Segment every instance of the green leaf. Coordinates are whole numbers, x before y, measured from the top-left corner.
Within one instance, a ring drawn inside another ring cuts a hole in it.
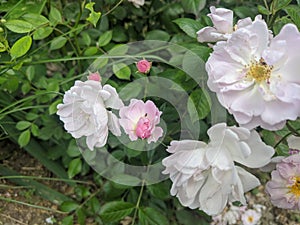
[[[51,115],[57,112],[57,105],[61,103],[61,102],[60,98],[59,100],[57,100],[50,105],[49,108],[49,114]]]
[[[80,156],[81,153],[77,144],[75,140],[73,139],[72,139],[69,144],[67,150],[67,152],[68,156],[72,157],[76,157]]]
[[[12,58],[17,58],[22,56],[26,54],[30,48],[32,44],[32,40],[30,36],[24,36],[16,41],[12,47],[10,51],[10,54]]]
[[[144,208],[139,209],[139,218],[141,225],[167,225],[169,224],[168,219],[157,210],[149,207],[146,208],[142,209]]]
[[[73,221],[73,216],[71,215],[72,216],[68,216],[63,219],[60,224],[63,225],[73,225],[74,224]]]
[[[79,204],[75,202],[71,201],[65,201],[67,202],[63,202],[60,207],[60,209],[64,212],[71,212],[75,210],[79,207]]]
[[[116,201],[112,202],[109,202],[103,205],[101,209],[99,214],[101,218],[104,222],[109,222],[118,221],[125,217],[126,216],[130,215],[135,207],[132,203],[125,202],[121,201]]]
[[[209,113],[210,112],[211,104],[210,98],[206,91],[202,89],[199,88],[191,93],[188,102],[188,111],[191,118],[193,122],[197,121],[197,120],[205,118]],[[196,108],[197,112],[197,114],[195,113],[194,107]]]
[[[31,135],[29,128],[28,130],[23,131],[20,135],[18,139],[18,144],[21,146],[19,147],[23,147],[25,146],[29,143]]]
[[[35,75],[35,67],[31,65],[29,66],[28,66],[26,70],[26,74],[25,74],[28,80],[31,81],[32,81]]]
[[[69,178],[73,178],[76,175],[80,173],[82,168],[82,162],[80,158],[76,158],[74,159],[69,163],[68,170],[68,174]]]
[[[130,186],[136,186],[141,183],[141,180],[138,178],[130,175],[124,174],[117,174],[115,175],[110,179],[114,182],[118,184]]]
[[[170,37],[170,36],[167,32],[160,30],[153,30],[149,32],[146,35],[145,39],[148,40],[156,40],[165,41],[169,41]]]
[[[271,13],[268,9],[261,5],[258,5],[258,12],[265,15],[271,15]]]
[[[62,21],[62,16],[59,10],[53,6],[50,7],[49,19],[51,24],[53,25],[57,25],[58,23],[62,23],[63,19]]]
[[[106,32],[102,34],[99,38],[98,43],[99,46],[102,47],[106,45],[111,41],[112,37],[112,31],[106,31]]]
[[[21,131],[22,130],[24,130],[31,126],[32,123],[27,121],[20,121],[16,124],[16,128]]]
[[[22,86],[21,89],[23,95],[26,95],[31,89],[31,84],[27,81],[25,81]]]
[[[53,28],[49,27],[43,27],[36,29],[33,34],[33,39],[36,40],[41,40],[47,37],[53,32]]]
[[[86,216],[86,215],[82,208],[79,208],[76,212],[78,223],[81,225],[85,225],[86,223],[85,224]]]
[[[66,44],[67,40],[67,38],[60,36],[61,37],[57,37],[52,40],[50,46],[50,50],[56,50],[61,48]]]
[[[275,0],[277,1],[272,1],[271,7],[271,11],[275,11],[276,12],[280,10],[289,5],[292,0]]]
[[[90,12],[89,16],[86,20],[90,22],[92,24],[93,24],[94,27],[96,27],[97,23],[99,20],[101,16],[101,12],[95,12],[93,6],[96,3],[94,2],[89,2],[91,3],[87,3],[85,6],[85,8],[89,10]]]
[[[46,24],[49,23],[49,20],[45,17],[41,15],[32,13],[28,13],[24,15],[23,14],[22,19],[23,19],[33,25],[35,28]]]
[[[33,30],[34,28],[32,24],[23,20],[9,20],[5,22],[4,25],[6,28],[16,33],[27,33]]]
[[[191,13],[197,16],[198,14],[199,16],[200,11],[204,8],[206,4],[206,0],[183,0],[185,1],[181,1],[182,6],[185,12],[190,13]]]
[[[188,18],[180,18],[173,21],[174,22],[188,35],[193,38],[197,38],[197,36],[196,32],[200,30],[204,26],[198,21],[196,21],[192,19]]]
[[[32,124],[31,127],[31,133],[35,136],[37,137],[39,134],[39,129],[37,125],[36,124]]]
[[[298,28],[299,30],[300,28],[300,8],[299,6],[291,5],[290,5],[285,8],[284,7],[285,12],[289,15],[292,20]]]
[[[119,64],[114,64],[113,67],[113,71],[116,76],[120,79],[126,80],[130,80],[131,72],[130,68],[125,64],[123,63],[117,63]]]
[[[147,186],[147,188],[152,195],[156,198],[163,200],[170,198],[170,183],[162,182],[162,183],[150,185]]]

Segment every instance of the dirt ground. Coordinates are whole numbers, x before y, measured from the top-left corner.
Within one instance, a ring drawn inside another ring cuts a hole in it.
[[[38,225],[51,224],[51,221],[61,221],[62,215],[54,211],[58,208],[58,206],[49,201],[43,199],[42,197],[35,195],[34,191],[32,188],[16,186],[16,185],[4,179],[0,179],[0,225]],[[32,176],[51,177],[51,173],[46,170],[39,162],[24,151],[20,149],[15,145],[6,141],[4,142],[0,142],[0,162],[24,175]],[[64,183],[48,181],[44,182],[38,181],[58,190],[59,192],[66,188]],[[50,210],[45,210],[26,205],[25,204],[28,204],[44,207]],[[9,202],[10,198],[14,201],[23,202],[24,204],[19,203]],[[52,224],[58,224],[57,222]]]

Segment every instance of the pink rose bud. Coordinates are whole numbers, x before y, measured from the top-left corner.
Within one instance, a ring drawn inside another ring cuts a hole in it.
[[[152,63],[144,59],[142,60],[139,61],[139,63],[138,61],[136,65],[139,72],[142,73],[146,74],[150,71],[152,64]]]
[[[97,72],[93,73],[90,73],[88,77],[88,80],[92,80],[101,82],[102,79],[101,78],[100,74]]]

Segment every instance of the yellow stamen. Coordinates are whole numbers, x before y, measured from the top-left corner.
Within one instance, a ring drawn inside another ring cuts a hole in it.
[[[273,67],[266,64],[264,60],[261,58],[259,62],[252,62],[250,66],[249,65],[248,70],[246,74],[246,78],[253,79],[258,83],[260,83],[264,81],[268,82],[270,78]]]
[[[248,220],[251,224],[254,220],[253,216],[249,216],[248,219]]]
[[[290,188],[290,193],[294,194],[296,197],[300,197],[300,177],[293,177],[294,184],[288,188]]]

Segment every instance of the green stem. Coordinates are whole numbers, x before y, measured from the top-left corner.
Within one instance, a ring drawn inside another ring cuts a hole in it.
[[[290,123],[290,121],[288,121],[286,125],[289,130],[289,132],[290,130],[292,134],[296,136],[300,136],[300,134],[297,129],[296,129],[293,127],[292,126]]]
[[[142,183],[139,195],[135,208],[135,210],[131,225],[134,225],[135,224],[136,216],[137,218],[137,213],[139,209],[140,204],[144,189],[145,184],[145,180],[143,180]]]
[[[124,0],[120,0],[115,6],[103,15],[104,16],[108,15],[109,14],[117,8],[123,1]]]

